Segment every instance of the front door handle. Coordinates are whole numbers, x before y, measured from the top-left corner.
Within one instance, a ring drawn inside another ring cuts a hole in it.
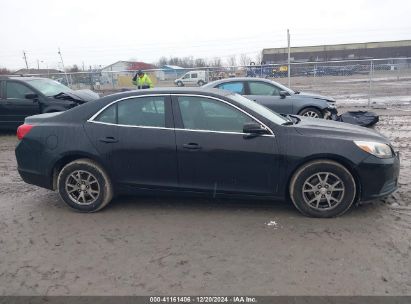
[[[107,136],[109,137],[100,138],[99,141],[105,143],[117,143],[118,141],[115,137]]]
[[[186,143],[188,144],[183,144],[183,148],[185,149],[192,150],[200,150],[201,148],[201,146],[199,144],[195,143]]]

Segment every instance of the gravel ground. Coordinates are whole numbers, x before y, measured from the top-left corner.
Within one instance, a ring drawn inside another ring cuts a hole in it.
[[[411,190],[411,112],[402,111],[400,115],[394,115],[396,111],[379,110],[381,121],[376,128],[390,138],[401,153],[400,191],[386,199],[357,207],[342,217],[334,219],[314,219],[303,217],[289,204],[280,202],[190,199],[144,197],[118,198],[102,211],[95,214],[79,214],[68,209],[60,200],[56,193],[25,184],[18,175],[14,156],[15,136],[0,134],[0,295],[147,295],[172,294],[233,295],[237,294],[270,295],[411,295]]]

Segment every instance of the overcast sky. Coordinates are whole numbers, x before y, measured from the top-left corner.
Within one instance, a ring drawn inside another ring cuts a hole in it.
[[[119,60],[134,59],[147,62],[155,62],[162,56],[189,56],[209,58],[218,56],[225,60],[228,56],[245,53],[253,58],[262,48],[286,46],[286,28],[290,29],[292,46],[392,40],[411,39],[411,0],[376,0],[372,1],[356,0],[332,1],[328,0],[272,1],[184,0],[145,0],[119,0],[115,1],[73,0],[66,1],[44,0],[0,0],[0,67],[16,69],[25,67],[22,51],[27,51],[29,67],[36,68],[39,59],[41,68],[58,67],[60,60],[57,52],[60,46],[65,65],[107,65]]]

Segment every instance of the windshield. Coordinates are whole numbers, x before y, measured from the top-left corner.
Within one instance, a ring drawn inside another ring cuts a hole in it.
[[[36,89],[46,96],[54,96],[60,93],[69,92],[71,91],[71,89],[64,85],[56,81],[49,79],[35,79],[31,80],[25,80]]]
[[[242,96],[238,94],[230,94],[228,97],[241,104],[264,117],[277,124],[280,125],[288,121],[290,121],[275,112],[261,105]]]

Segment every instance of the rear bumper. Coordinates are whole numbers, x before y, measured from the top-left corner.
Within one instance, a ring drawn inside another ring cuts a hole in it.
[[[357,171],[359,175],[361,183],[361,201],[368,201],[387,196],[397,190],[399,174],[400,162],[399,153],[396,153],[395,157],[387,159],[382,159],[372,156],[369,157],[358,166]]]
[[[48,189],[53,190],[52,182],[51,181],[49,177],[35,173],[26,171],[19,169],[18,170],[18,171],[20,175],[24,182],[34,185],[44,188]]]
[[[35,185],[41,187],[49,189],[53,188],[52,182],[53,178],[49,171],[50,166],[46,159],[49,159],[42,146],[39,142],[31,140],[25,138],[17,144],[15,151],[19,174],[23,180],[27,183]]]

